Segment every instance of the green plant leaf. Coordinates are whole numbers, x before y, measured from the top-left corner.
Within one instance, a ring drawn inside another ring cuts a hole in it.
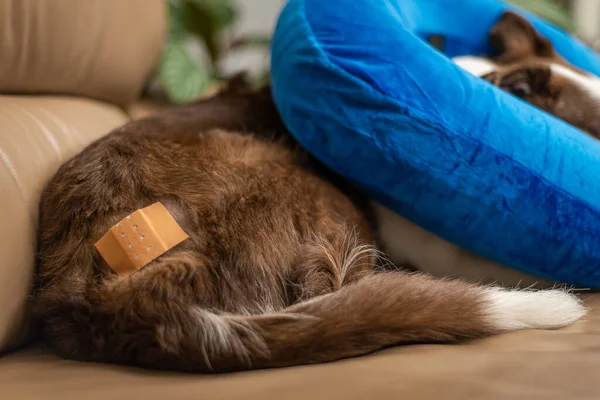
[[[235,10],[230,1],[224,0],[182,0],[183,20],[187,30],[195,35],[202,41],[206,48],[212,63],[213,69],[217,69],[217,62],[221,55],[220,35],[224,29],[230,26],[235,20],[237,15]]]
[[[196,7],[194,1],[184,1],[182,4],[183,16],[183,20],[188,31],[196,36],[201,40],[205,47],[212,63],[214,68],[220,55],[219,43],[217,41],[218,34],[213,27],[213,23],[211,20],[211,15]]]
[[[184,18],[181,6],[177,5],[170,1],[168,1],[168,9],[169,17],[168,21],[169,25],[169,40],[173,42],[184,40],[189,34],[187,30],[184,22]]]
[[[159,80],[170,100],[176,103],[184,103],[195,99],[208,87],[210,80],[208,72],[194,61],[188,52],[183,43],[170,43],[163,53],[161,63],[159,67]]]
[[[568,32],[575,32],[575,26],[568,10],[552,0],[510,0],[508,1],[522,8],[547,20]]]
[[[233,2],[229,0],[185,0],[194,4],[197,8],[199,10],[210,16],[213,29],[218,31],[230,27],[237,20],[237,11],[233,4]]]

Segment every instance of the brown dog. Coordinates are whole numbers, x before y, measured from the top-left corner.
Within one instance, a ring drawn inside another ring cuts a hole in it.
[[[531,104],[579,128],[594,137],[600,140],[600,113],[597,108],[600,103],[600,79],[572,65],[556,52],[550,41],[539,34],[526,19],[512,12],[506,12],[490,32],[490,41],[497,55],[492,60],[470,57],[460,57],[453,59],[457,64]]]
[[[282,128],[268,91],[229,90],[215,97],[125,125],[96,142],[61,167],[42,194],[39,231],[39,270],[35,309],[44,324],[45,339],[66,358],[201,372],[241,370],[323,362],[365,354],[394,344],[421,342],[449,342],[520,329],[561,327],[575,321],[586,312],[576,298],[561,290],[534,292],[511,291],[399,272],[375,272],[377,253],[373,247],[373,232],[361,208],[321,174],[309,157],[295,146]],[[129,276],[118,276],[95,250],[94,243],[119,221],[136,210],[161,201],[190,238]]]

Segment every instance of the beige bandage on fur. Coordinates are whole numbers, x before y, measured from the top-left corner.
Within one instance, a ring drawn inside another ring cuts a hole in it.
[[[116,224],[99,240],[94,245],[110,267],[120,276],[126,276],[135,272],[189,237],[178,224],[162,203],[158,202],[136,211]]]

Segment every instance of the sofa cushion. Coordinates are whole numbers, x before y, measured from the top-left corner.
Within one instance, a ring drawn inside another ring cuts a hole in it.
[[[126,115],[116,107],[95,101],[53,97],[0,96],[0,305],[0,351],[20,344],[26,339],[29,324],[27,301],[30,290],[34,265],[35,237],[39,198],[42,188],[62,163],[93,141],[127,120]]]
[[[555,399],[600,399],[600,388],[597,377],[600,370],[600,312],[600,298],[597,294],[586,302],[594,308],[587,320],[557,331],[524,331],[498,336],[461,345],[431,345],[398,347],[362,357],[318,365],[219,375],[207,375],[159,372],[119,366],[63,361],[44,348],[35,348],[0,358],[0,384],[3,400],[39,399],[143,399],[147,400],[220,399],[277,399],[296,400],[319,399],[391,399],[448,400],[479,399],[493,400],[506,399],[550,400]]]
[[[70,0],[50,1],[28,0],[3,0],[0,6],[0,93],[43,93],[80,95],[125,105],[136,99],[158,60],[164,40],[166,20],[166,6],[164,0]]]

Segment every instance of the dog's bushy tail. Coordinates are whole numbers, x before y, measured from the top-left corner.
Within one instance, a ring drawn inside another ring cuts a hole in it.
[[[400,272],[368,273],[328,294],[315,297],[275,312],[256,315],[230,315],[199,306],[193,297],[203,291],[201,274],[206,270],[193,252],[180,251],[163,258],[157,265],[150,266],[130,276],[107,283],[97,292],[80,293],[42,292],[44,308],[39,311],[45,319],[49,341],[68,358],[141,365],[146,367],[205,372],[220,372],[326,362],[365,354],[393,345],[405,343],[449,343],[501,332],[529,328],[556,328],[574,322],[584,314],[585,310],[576,298],[562,290],[538,291],[513,291],[474,285],[454,280],[436,280],[425,275]],[[338,254],[340,261],[361,262],[361,257],[347,257],[361,252],[346,246],[347,255]],[[336,264],[336,254],[324,247],[321,259]],[[311,260],[319,262],[313,253]]]
[[[221,365],[216,365],[217,369],[275,367],[324,362],[365,354],[393,345],[405,343],[448,343],[508,331],[531,328],[557,328],[574,322],[584,314],[585,310],[576,298],[563,290],[537,291],[509,291],[498,288],[483,288],[458,281],[436,280],[424,275],[389,272],[369,275],[335,292],[289,307],[280,313],[246,317],[233,316],[223,317],[234,336],[239,337],[247,364],[241,365],[230,360]]]

